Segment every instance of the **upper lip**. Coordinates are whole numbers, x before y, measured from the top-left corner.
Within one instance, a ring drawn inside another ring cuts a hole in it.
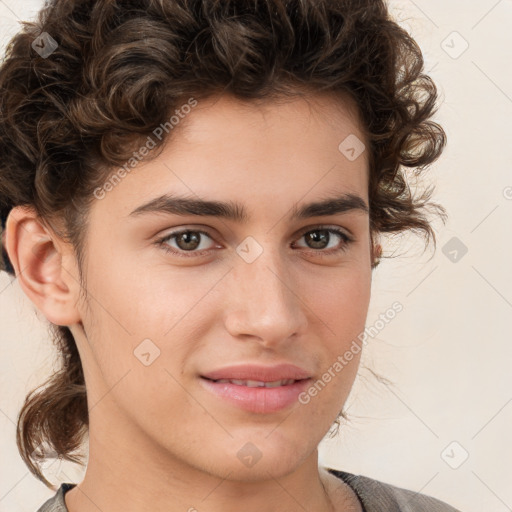
[[[225,379],[246,380],[251,380],[265,382],[270,382],[289,379],[300,380],[310,378],[311,374],[304,369],[292,364],[280,364],[272,366],[266,366],[251,364],[243,364],[241,365],[231,366],[225,367],[202,374],[201,376],[213,380]]]

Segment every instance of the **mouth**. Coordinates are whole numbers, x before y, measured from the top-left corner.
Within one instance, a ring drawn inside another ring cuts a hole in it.
[[[201,376],[200,380],[203,387],[218,401],[224,406],[241,410],[246,412],[269,415],[290,409],[299,403],[298,399],[300,394],[305,391],[310,384],[312,378],[292,379],[283,379],[268,381],[220,378],[216,379]]]
[[[212,382],[221,383],[226,383],[233,384],[238,386],[242,386],[254,388],[259,387],[272,388],[276,388],[282,386],[286,386],[290,385],[305,379],[284,379],[272,381],[264,382],[266,381],[247,380],[231,379],[210,379],[206,377],[202,377]]]

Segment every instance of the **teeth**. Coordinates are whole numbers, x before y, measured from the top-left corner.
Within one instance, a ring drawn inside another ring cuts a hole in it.
[[[264,387],[265,383],[260,381],[246,380],[248,381],[236,380],[231,381],[235,384],[240,385],[244,385],[248,387]]]
[[[260,387],[273,388],[281,386],[293,384],[296,381],[293,379],[288,379],[269,382],[258,381],[250,380],[226,379],[221,379],[214,381],[220,383],[231,383],[237,385],[249,387]]]
[[[284,382],[288,382],[286,381],[276,381],[272,382],[267,382],[265,385],[265,387],[272,388],[277,387],[283,385]]]

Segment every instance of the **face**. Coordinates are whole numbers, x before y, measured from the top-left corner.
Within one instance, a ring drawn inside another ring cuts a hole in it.
[[[91,207],[84,268],[88,300],[77,305],[83,329],[72,325],[84,367],[89,398],[91,434],[110,431],[112,445],[128,441],[164,466],[171,460],[223,477],[248,480],[286,474],[317,453],[315,449],[341,410],[355,377],[360,355],[352,343],[364,329],[370,296],[371,264],[368,206],[368,173],[366,152],[354,160],[338,148],[349,135],[363,139],[353,105],[324,95],[257,105],[225,97],[199,102],[182,122],[158,158],[138,165]],[[323,208],[305,208],[328,199],[340,199]],[[214,204],[200,206],[200,201],[227,203],[223,209]],[[196,203],[178,202],[178,198],[193,199]],[[352,347],[352,358],[343,356]]]

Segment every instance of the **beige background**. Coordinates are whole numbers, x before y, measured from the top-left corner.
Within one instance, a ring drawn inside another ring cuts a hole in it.
[[[390,7],[403,26],[414,35],[425,53],[426,67],[440,88],[442,105],[436,119],[445,127],[450,142],[442,157],[432,168],[431,180],[437,184],[436,199],[445,205],[451,218],[445,228],[438,223],[438,250],[431,259],[432,251],[421,254],[421,245],[413,236],[402,240],[402,247],[411,247],[408,255],[384,261],[375,272],[372,299],[367,325],[371,325],[398,299],[405,308],[365,348],[364,363],[395,383],[389,389],[376,381],[367,370],[362,370],[349,400],[351,422],[342,429],[340,438],[321,443],[320,463],[367,476],[438,497],[465,512],[503,512],[512,510],[512,375],[512,339],[509,325],[512,318],[512,148],[512,0],[391,0]],[[51,370],[54,354],[43,324],[16,283],[3,272],[0,276],[0,472],[0,512],[33,512],[53,493],[30,474],[18,454],[15,442],[15,420],[26,392],[42,382]],[[42,4],[41,0],[0,0],[0,45],[5,45],[20,19],[28,19]],[[442,251],[453,236],[469,250],[454,263]],[[80,480],[80,469],[64,466],[61,474]],[[57,464],[49,468],[48,475],[58,472]]]

